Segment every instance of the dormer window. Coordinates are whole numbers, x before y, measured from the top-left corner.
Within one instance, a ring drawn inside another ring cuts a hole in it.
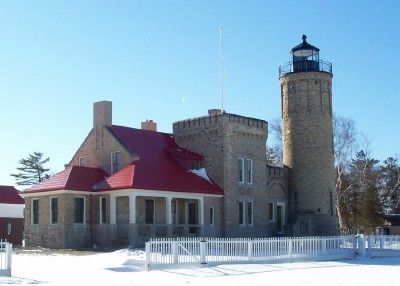
[[[119,171],[121,168],[121,152],[112,152],[111,155],[111,174],[112,174]]]
[[[202,168],[202,163],[201,161],[197,161],[193,160],[192,162],[191,160],[191,170],[198,170]]]

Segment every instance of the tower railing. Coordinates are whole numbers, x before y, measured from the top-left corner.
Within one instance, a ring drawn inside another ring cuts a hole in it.
[[[295,62],[291,61],[279,67],[279,78],[289,73],[301,72],[306,71],[320,71],[330,73],[332,73],[332,63],[320,60],[321,61],[308,61],[307,60],[303,61]]]

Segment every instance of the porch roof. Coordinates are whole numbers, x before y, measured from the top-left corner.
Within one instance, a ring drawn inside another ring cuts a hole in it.
[[[12,186],[0,186],[0,203],[9,204],[24,204],[24,199],[18,194],[18,190],[17,190]]]

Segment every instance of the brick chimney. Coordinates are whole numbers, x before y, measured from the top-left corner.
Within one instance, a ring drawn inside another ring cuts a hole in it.
[[[157,131],[157,123],[152,120],[150,120],[146,119],[146,121],[141,123],[141,129],[144,130]]]
[[[100,126],[111,126],[112,124],[112,102],[110,101],[98,101],[100,102],[95,102],[93,105],[93,127]]]

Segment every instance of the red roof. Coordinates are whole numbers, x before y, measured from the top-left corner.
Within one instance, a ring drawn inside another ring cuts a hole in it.
[[[40,192],[56,190],[67,190],[88,191],[92,190],[92,186],[98,182],[104,179],[107,175],[104,170],[100,168],[96,168],[76,166],[72,166],[67,168],[61,172],[24,191],[24,193],[31,192]]]
[[[128,188],[182,192],[200,193],[222,195],[223,191],[213,182],[199,176],[184,168],[176,159],[177,152],[184,154],[188,152],[179,148],[175,141],[174,137],[170,134],[153,131],[117,126],[114,125],[108,128],[114,136],[129,150],[140,156],[139,160],[127,166],[95,186],[95,189],[115,189]],[[190,151],[189,159],[200,159],[202,156]]]
[[[24,204],[24,199],[18,194],[18,190],[17,190],[12,186],[0,186],[0,203],[11,204]]]

